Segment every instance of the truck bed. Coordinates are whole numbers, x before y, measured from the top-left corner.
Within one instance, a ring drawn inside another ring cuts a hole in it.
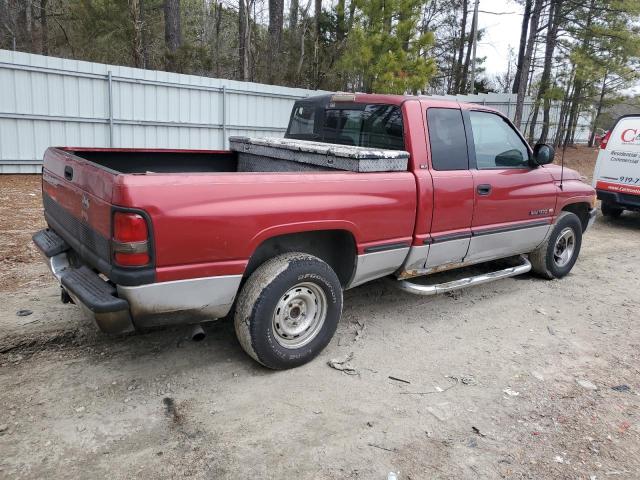
[[[84,262],[102,273],[118,285],[137,285],[152,282],[243,273],[252,254],[260,244],[270,237],[314,229],[349,232],[359,253],[382,244],[394,243],[411,244],[416,213],[416,183],[412,172],[357,173],[300,164],[318,170],[284,172],[280,170],[246,171],[239,173],[237,155],[228,151],[189,151],[59,148],[49,148],[44,155],[43,192],[46,219],[50,227],[68,243]],[[148,219],[152,245],[152,261],[148,266],[125,269],[115,265],[110,250],[114,209],[143,211]]]
[[[113,172],[127,174],[198,172],[237,172],[237,153],[228,151],[203,151],[167,150],[98,149],[65,148],[64,150],[78,157],[82,158],[107,169]]]
[[[265,156],[258,157],[232,151],[196,151],[164,150],[146,150],[142,151],[122,149],[64,149],[68,152],[114,173],[125,174],[178,173],[212,173],[235,172],[278,172],[327,171],[336,169],[322,166],[309,164]]]
[[[81,158],[106,169],[113,173],[128,174],[171,173],[257,172],[298,172],[342,170],[360,172],[391,171],[406,171],[409,154],[403,151],[399,151],[330,144],[287,139],[269,138],[231,137],[232,151],[204,150],[199,151],[185,150],[151,150],[84,148],[62,148],[65,152]]]
[[[313,171],[317,172],[337,170],[333,168],[264,156],[258,157],[231,151],[186,151],[158,150],[138,151],[123,149],[63,149],[68,152],[103,168],[113,173],[126,174],[177,173],[212,173],[235,172],[294,172]]]

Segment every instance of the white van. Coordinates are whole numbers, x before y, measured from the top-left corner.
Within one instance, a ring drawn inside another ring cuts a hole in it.
[[[602,201],[601,207],[603,215],[613,217],[619,217],[625,209],[640,211],[640,114],[633,114],[619,118],[612,130],[601,141],[600,150],[597,160],[593,178],[593,185],[597,192],[597,198]]]

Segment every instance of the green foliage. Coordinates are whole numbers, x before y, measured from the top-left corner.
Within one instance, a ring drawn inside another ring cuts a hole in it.
[[[574,10],[568,30],[575,39],[569,46],[569,59],[575,67],[576,79],[588,86],[596,85],[605,77],[617,78],[617,88],[624,88],[638,79],[638,61],[640,57],[640,37],[637,22],[640,11],[640,2],[624,0],[592,0],[592,4],[587,4],[583,8]]]
[[[343,0],[325,3],[319,17],[315,19],[314,2],[299,2],[295,29],[286,20],[281,51],[274,77],[268,38],[268,0],[247,0],[249,12],[249,79],[256,82],[272,81],[278,84],[332,90],[342,89],[386,93],[425,92],[446,93],[458,90],[469,91],[469,85],[456,86],[456,81],[470,83],[470,76],[463,76],[462,71],[471,72],[467,58],[474,0]],[[165,45],[164,0],[48,0],[45,18],[48,25],[45,36],[39,1],[0,1],[0,30],[0,48],[11,48],[69,58],[154,69],[172,69],[179,72],[223,78],[239,78],[238,0],[180,0],[182,41],[177,51],[170,55]],[[563,0],[558,47],[554,59],[550,87],[541,98],[555,101],[564,99],[575,83],[580,87],[575,99],[582,108],[592,108],[604,91],[601,103],[605,106],[619,100],[619,92],[638,82],[640,51],[640,0]],[[483,58],[476,61],[476,91],[486,91],[490,88],[483,67]],[[508,90],[515,70],[515,64],[501,86],[501,90]],[[32,23],[29,29],[24,20],[24,8],[31,8]],[[464,10],[467,14],[465,30],[461,29]],[[544,28],[537,37],[542,42],[545,36]],[[545,3],[545,13],[554,1],[550,0]],[[489,2],[485,9],[497,11]]]
[[[426,58],[424,52],[434,43],[434,35],[430,32],[421,33],[418,28],[422,2],[415,0],[361,0],[356,3],[356,22],[349,34],[345,51],[338,65],[347,87],[383,93],[401,93],[423,90],[436,71],[435,62],[430,58]]]
[[[547,90],[543,96],[543,98],[549,100],[554,101],[559,101],[563,99],[564,95],[564,91],[562,87],[557,85],[551,87]]]

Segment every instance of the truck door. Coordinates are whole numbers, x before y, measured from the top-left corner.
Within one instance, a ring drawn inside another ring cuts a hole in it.
[[[466,254],[470,243],[474,195],[473,190],[473,178],[469,168],[469,160],[465,128],[460,108],[449,108],[431,107],[426,110],[427,130],[429,145],[433,186],[433,209],[431,229],[430,245],[424,268],[429,269],[448,264],[461,262]]]
[[[556,203],[557,189],[552,176],[544,167],[533,168],[529,163],[530,149],[516,129],[503,117],[495,112],[469,110],[463,113],[469,136],[475,203],[472,225],[472,237],[465,261],[477,262],[528,252],[536,248],[544,239],[550,227]]]

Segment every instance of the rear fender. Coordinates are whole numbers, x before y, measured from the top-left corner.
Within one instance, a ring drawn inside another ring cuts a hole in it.
[[[343,220],[327,220],[317,221],[297,222],[273,226],[263,230],[253,237],[250,242],[250,248],[253,254],[261,244],[271,238],[291,234],[317,231],[342,230],[349,232],[354,239],[357,246],[360,235],[358,227],[354,223]]]

